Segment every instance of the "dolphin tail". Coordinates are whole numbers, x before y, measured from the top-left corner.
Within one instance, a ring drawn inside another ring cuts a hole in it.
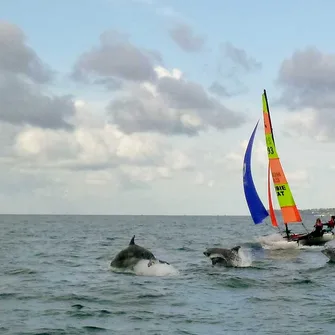
[[[241,247],[240,246],[237,246],[230,249],[233,251],[238,252]]]
[[[134,242],[135,238],[135,235],[134,235],[131,240],[129,244],[130,245],[135,245],[135,240]]]

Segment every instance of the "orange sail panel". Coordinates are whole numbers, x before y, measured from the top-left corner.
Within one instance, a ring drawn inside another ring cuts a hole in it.
[[[275,145],[274,140],[271,124],[271,122],[266,94],[265,89],[262,98],[263,110],[264,126],[266,143],[270,167],[273,181],[278,201],[280,206],[283,219],[284,223],[291,223],[302,222],[301,217],[296,205],[291,191],[282,167]]]
[[[270,216],[271,220],[272,226],[277,227],[278,227],[278,225],[277,221],[273,207],[271,194],[270,181],[270,163],[269,161],[268,168],[268,185],[267,183],[268,189],[267,187],[268,193],[269,211]]]

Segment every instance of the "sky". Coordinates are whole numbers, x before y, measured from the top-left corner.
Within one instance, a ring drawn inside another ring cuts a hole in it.
[[[277,149],[296,203],[299,209],[334,207],[332,191],[335,187],[335,127],[335,45],[333,41],[335,2],[329,1],[304,0],[288,1],[237,1],[214,0],[210,2],[189,0],[63,0],[54,1],[34,0],[2,0],[0,6],[0,213],[25,214],[131,214],[174,215],[245,215],[249,214],[243,191],[243,157],[247,142],[257,121],[262,118],[261,94],[266,88],[269,102]],[[263,202],[267,204],[266,191],[267,159],[263,125],[260,121],[255,140],[252,159],[252,171],[256,187]]]

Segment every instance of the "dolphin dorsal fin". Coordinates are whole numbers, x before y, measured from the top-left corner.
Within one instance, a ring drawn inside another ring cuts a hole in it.
[[[134,235],[131,240],[129,244],[130,245],[134,245],[135,243],[134,238],[135,240],[135,235]]]
[[[238,252],[241,247],[240,246],[237,246],[230,249],[233,251]]]

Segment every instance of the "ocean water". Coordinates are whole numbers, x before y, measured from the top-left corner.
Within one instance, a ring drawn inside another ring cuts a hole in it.
[[[195,334],[335,334],[335,267],[320,251],[323,247],[306,247],[302,249],[285,246],[278,248],[273,229],[268,224],[254,226],[249,217],[133,216],[0,216],[0,334],[8,335],[19,334]],[[164,266],[135,274],[113,272],[109,266],[112,259],[120,250],[126,247],[135,233],[136,243],[149,249],[159,258],[171,262],[171,267]],[[213,267],[203,253],[206,248],[216,246],[231,247],[242,245],[243,263],[237,268]],[[312,227],[315,218],[311,216],[305,217],[306,226]],[[262,245],[258,238],[269,234],[267,246]]]

